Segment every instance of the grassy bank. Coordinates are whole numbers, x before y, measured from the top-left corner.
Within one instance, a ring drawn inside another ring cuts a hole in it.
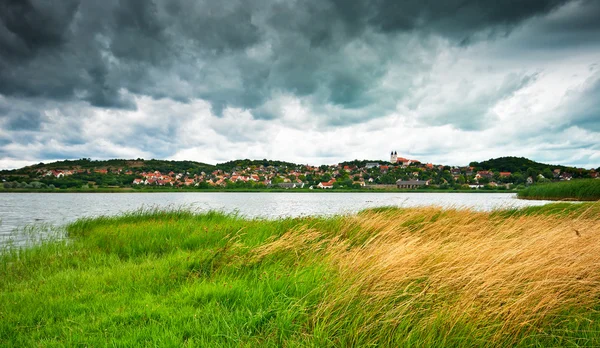
[[[525,199],[558,200],[569,200],[592,201],[600,200],[600,180],[592,179],[585,179],[583,180],[561,181],[561,182],[542,184],[530,186],[525,189],[518,192],[518,197]]]
[[[17,346],[48,345],[235,346],[288,346],[415,345],[419,346],[600,345],[600,237],[600,204],[561,204],[532,209],[485,213],[428,208],[408,209],[384,208],[369,210],[353,216],[289,219],[274,221],[249,220],[213,212],[197,215],[182,211],[133,213],[119,217],[81,220],[68,226],[69,241],[54,241],[19,251],[5,251],[0,260],[0,345]]]

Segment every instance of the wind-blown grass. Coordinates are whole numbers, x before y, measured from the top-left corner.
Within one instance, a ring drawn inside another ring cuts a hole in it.
[[[592,201],[600,200],[600,180],[592,179],[579,179],[581,180],[561,181],[562,182],[533,185],[526,188],[518,192],[518,197],[525,199],[558,200],[569,200]]]
[[[184,211],[145,211],[123,216],[81,220],[68,226],[69,242],[46,243],[16,252],[6,251],[0,258],[0,344],[15,346],[46,345],[87,345],[294,346],[415,345],[419,346],[600,345],[600,262],[600,231],[599,204],[548,205],[531,211],[517,210],[488,213],[432,208],[366,210],[356,215],[327,218],[282,219],[277,221],[251,220],[215,212],[196,214]]]

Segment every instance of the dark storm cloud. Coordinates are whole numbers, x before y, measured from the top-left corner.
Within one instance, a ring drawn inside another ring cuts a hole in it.
[[[481,30],[487,29],[498,30],[502,34],[509,30],[515,25],[526,19],[546,13],[568,2],[568,0],[522,0],[517,2],[501,1],[458,0],[434,1],[410,0],[401,1],[388,0],[379,0],[377,4],[377,14],[370,20],[370,24],[380,27],[383,31],[412,30],[420,29],[426,31],[434,31],[459,40],[464,43],[469,41],[472,35]]]
[[[67,0],[56,3],[52,1],[7,0],[0,4],[0,20],[2,24],[0,28],[0,48],[3,58],[12,60],[21,59],[31,59],[41,50],[58,48],[69,40],[69,26],[78,8],[79,0]]]
[[[107,108],[136,108],[124,92],[181,100],[200,98],[208,100],[218,114],[227,106],[255,109],[271,97],[274,91],[282,91],[299,96],[326,94],[322,102],[352,109],[360,108],[375,102],[377,96],[369,95],[386,71],[365,68],[372,65],[356,63],[341,50],[350,43],[368,40],[366,33],[380,33],[393,43],[397,34],[408,33],[442,36],[458,44],[473,41],[477,33],[504,34],[516,25],[532,17],[545,14],[564,4],[567,0],[528,0],[515,3],[454,0],[441,2],[409,0],[345,1],[340,0],[271,2],[165,0],[89,1],[9,0],[0,4],[0,93],[7,96],[41,97],[58,100],[84,100],[95,106]],[[571,31],[590,30],[569,22],[556,24]],[[385,42],[370,46],[377,54],[390,48]],[[376,62],[384,68],[391,57],[381,54]],[[258,51],[255,57],[248,53],[249,49]]]

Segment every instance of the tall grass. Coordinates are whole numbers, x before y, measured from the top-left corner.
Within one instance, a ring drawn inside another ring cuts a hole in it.
[[[530,186],[525,189],[518,192],[518,197],[526,199],[560,200],[569,200],[592,201],[600,200],[600,180],[592,179],[582,179],[580,180],[564,181],[553,183],[541,184]]]
[[[415,346],[600,345],[600,263],[596,262],[600,251],[600,204],[593,204],[553,205],[529,211],[518,210],[489,213],[432,208],[367,210],[355,215],[324,218],[281,219],[277,221],[249,220],[216,212],[194,214],[184,211],[145,211],[118,217],[81,220],[68,226],[69,242],[48,243],[0,256],[0,346],[69,345],[310,346]]]

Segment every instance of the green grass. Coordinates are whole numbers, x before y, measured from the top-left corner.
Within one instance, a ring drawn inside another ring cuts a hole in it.
[[[518,192],[518,197],[525,199],[558,200],[569,200],[592,201],[600,200],[600,180],[592,179],[581,179],[579,180],[564,181],[553,183],[541,184],[530,186],[525,189]]]
[[[24,249],[10,248],[0,254],[0,346],[274,346],[426,346],[587,345],[600,344],[600,305],[583,301],[575,306],[568,301],[542,315],[513,318],[512,314],[493,316],[481,316],[463,305],[458,294],[465,290],[449,280],[440,287],[436,267],[454,262],[434,253],[455,244],[447,236],[447,226],[457,226],[457,232],[475,227],[496,228],[502,219],[512,228],[521,221],[528,228],[545,215],[567,222],[598,215],[588,213],[599,205],[581,204],[540,208],[536,211],[506,211],[501,215],[460,211],[444,211],[432,208],[412,209],[377,208],[354,215],[325,218],[310,217],[272,221],[247,219],[217,212],[197,214],[182,210],[146,210],[115,217],[83,219],[66,226],[68,238],[46,240]],[[387,257],[401,249],[416,247],[415,252],[398,254],[397,265],[380,274]],[[388,284],[385,277],[410,263],[418,255],[422,258]],[[496,299],[469,303],[473,306],[491,307]],[[426,250],[427,240],[437,240],[440,235],[440,245]],[[527,292],[524,286],[514,294]]]

